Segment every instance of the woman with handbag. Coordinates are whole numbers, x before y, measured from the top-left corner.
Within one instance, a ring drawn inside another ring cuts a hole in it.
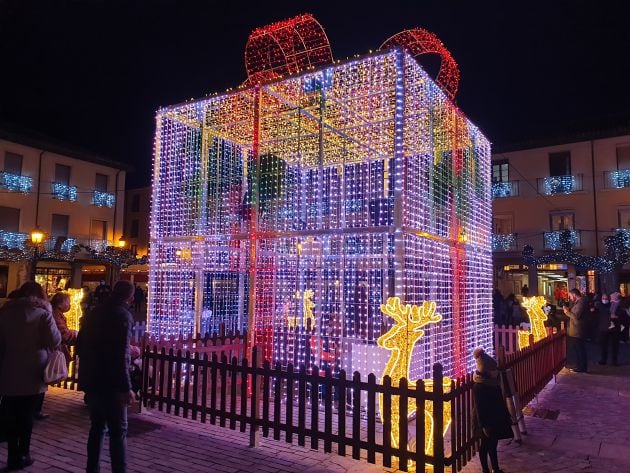
[[[77,331],[69,328],[67,324],[67,320],[64,314],[70,310],[71,304],[70,295],[66,292],[58,292],[53,295],[50,302],[52,307],[52,312],[53,318],[61,336],[62,341],[58,349],[64,356],[66,368],[72,359],[71,354],[70,347],[76,345],[77,337]],[[40,398],[36,406],[34,417],[37,420],[47,419],[48,415],[43,414],[42,411],[45,393],[41,393]]]
[[[508,411],[499,383],[499,375],[497,363],[494,359],[485,353],[483,349],[477,348],[473,353],[477,368],[473,377],[474,384],[473,389],[473,399],[474,403],[473,414],[473,430],[480,439],[479,456],[483,473],[503,473],[499,467],[497,447],[499,439],[513,438],[511,417]],[[488,465],[488,455],[492,466],[492,471]]]
[[[33,414],[39,394],[48,390],[44,378],[44,371],[47,365],[50,350],[54,350],[61,343],[61,337],[53,319],[50,305],[40,284],[30,281],[20,287],[18,298],[7,302],[0,310],[0,392],[6,412],[8,449],[7,470],[12,471],[24,468],[34,463],[30,455],[30,441],[33,424]]]

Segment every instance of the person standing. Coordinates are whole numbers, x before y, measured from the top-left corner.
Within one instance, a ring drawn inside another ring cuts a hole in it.
[[[513,433],[511,427],[512,421],[499,384],[499,375],[497,363],[491,356],[487,355],[483,349],[478,348],[473,351],[473,356],[476,362],[476,370],[473,377],[473,431],[481,440],[479,451],[479,458],[483,473],[503,473],[499,466],[497,448],[499,439],[513,438]],[[490,470],[488,463],[489,456],[492,470]]]
[[[577,372],[587,372],[588,364],[586,341],[588,335],[589,321],[589,304],[587,298],[583,296],[577,288],[574,288],[569,291],[569,306],[565,305],[563,307],[564,314],[570,319],[568,330],[568,340],[575,355],[577,367],[571,370]]]
[[[111,467],[113,473],[125,473],[126,467],[127,407],[134,399],[130,377],[130,344],[133,319],[129,309],[134,299],[134,285],[128,281],[117,281],[110,296],[84,317],[83,324],[78,334],[77,349],[80,364],[79,377],[79,389],[85,392],[91,423],[87,446],[87,473],[100,471],[100,458],[106,425],[109,431]]]
[[[106,285],[105,280],[101,280],[99,284],[96,288],[94,292],[94,296],[97,304],[103,303],[109,296],[111,292],[111,289],[109,285]]]
[[[54,322],[51,308],[44,291],[39,284],[30,281],[23,284],[19,290],[19,297],[8,301],[0,310],[0,390],[5,417],[8,445],[7,471],[18,470],[34,464],[30,454],[30,443],[33,424],[33,415],[40,394],[48,390],[43,378],[50,351],[55,349],[61,343],[61,336]]]
[[[61,335],[61,343],[60,348],[66,359],[68,365],[71,360],[71,354],[70,347],[76,345],[77,335],[77,331],[69,328],[67,324],[67,320],[64,314],[70,310],[71,304],[70,295],[66,292],[58,292],[53,295],[51,302],[53,318],[57,328]],[[45,393],[41,393],[39,402],[36,406],[36,410],[34,416],[35,420],[42,420],[47,418],[48,416],[42,413],[42,409],[44,400]]]
[[[141,287],[137,286],[135,287],[134,298],[134,311],[139,314],[142,310],[144,305],[145,300],[145,296],[144,292]]]

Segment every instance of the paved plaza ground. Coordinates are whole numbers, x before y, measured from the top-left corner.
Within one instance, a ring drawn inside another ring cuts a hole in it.
[[[529,406],[530,415],[526,417],[528,433],[522,445],[502,441],[500,447],[500,459],[505,473],[521,473],[574,472],[630,473],[630,343],[622,347],[621,367],[600,366],[591,361],[589,374],[572,373],[565,369]],[[338,456],[263,438],[259,449],[248,448],[248,434],[160,413],[156,410],[144,410],[142,414],[130,416],[129,472],[291,472],[300,473],[397,471]],[[52,388],[46,399],[46,411],[51,417],[36,424],[33,435],[32,454],[37,463],[23,471],[52,473],[84,471],[88,420],[81,393]],[[480,469],[476,457],[463,471],[467,473],[478,473]],[[109,472],[109,453],[105,446],[102,472]],[[6,460],[6,442],[0,445],[0,465]],[[597,360],[592,346],[593,361]]]

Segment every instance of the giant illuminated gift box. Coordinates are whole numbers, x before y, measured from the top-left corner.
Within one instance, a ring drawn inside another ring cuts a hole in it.
[[[218,330],[223,323],[227,330],[254,329],[253,341],[262,348],[264,357],[278,363],[381,373],[390,353],[377,347],[377,340],[394,322],[379,309],[392,295],[411,305],[433,300],[444,320],[427,328],[413,351],[411,378],[428,378],[433,363],[442,362],[447,376],[460,375],[473,367],[472,350],[479,345],[491,350],[491,215],[489,142],[437,86],[410,54],[395,48],[272,82],[161,109],[157,114],[151,229],[149,331],[158,337]]]

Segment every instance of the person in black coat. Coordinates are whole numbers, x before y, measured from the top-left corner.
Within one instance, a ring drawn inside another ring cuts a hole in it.
[[[513,438],[511,426],[512,422],[499,383],[499,376],[497,363],[494,359],[485,353],[483,349],[477,348],[473,353],[477,367],[474,375],[473,396],[474,405],[473,412],[473,428],[475,435],[481,439],[479,450],[479,457],[483,473],[503,473],[499,466],[497,448],[499,439]],[[488,463],[488,456],[493,469],[490,470]]]
[[[87,472],[98,472],[101,451],[106,425],[109,431],[111,467],[113,473],[126,472],[127,406],[134,401],[135,396],[133,392],[130,377],[130,342],[133,319],[128,307],[134,301],[134,285],[128,281],[118,281],[115,285],[110,297],[85,316],[77,339],[77,352],[79,359],[79,389],[86,393],[86,400],[90,413],[91,426],[87,446]]]

